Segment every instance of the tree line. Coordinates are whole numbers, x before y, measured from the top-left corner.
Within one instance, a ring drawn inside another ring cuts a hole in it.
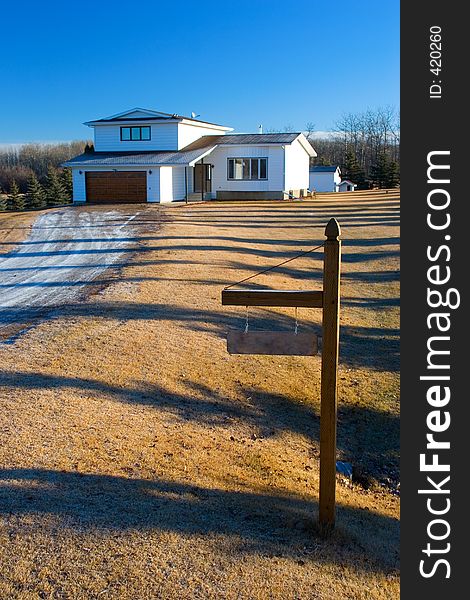
[[[340,166],[343,178],[348,179],[357,184],[359,189],[367,189],[373,187],[386,188],[398,186],[400,181],[400,130],[399,115],[393,107],[370,109],[360,113],[346,113],[336,122],[334,130],[330,135],[322,138],[315,137],[315,128],[313,123],[307,123],[307,137],[317,152],[317,157],[312,161],[312,165],[336,165]]]
[[[62,163],[92,147],[91,143],[83,141],[74,141],[69,143],[49,144],[27,144],[17,148],[0,150],[0,210],[15,210],[38,209],[65,204],[72,201],[72,175],[70,169],[61,167]]]
[[[49,167],[43,184],[40,182],[34,172],[30,176],[27,181],[26,192],[22,193],[15,179],[10,182],[8,194],[0,194],[0,211],[8,210],[19,211],[34,209],[41,209],[54,206],[59,206],[72,202],[73,191],[72,184],[72,174],[70,169],[65,168],[60,171],[53,167]]]

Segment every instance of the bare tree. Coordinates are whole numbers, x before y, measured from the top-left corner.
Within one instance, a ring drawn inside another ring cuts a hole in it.
[[[12,148],[0,151],[0,188],[8,190],[12,179],[16,180],[22,191],[25,191],[27,180],[33,172],[41,182],[44,180],[50,167],[59,168],[61,164],[84,151],[86,141],[74,141],[69,143],[49,144],[27,144],[16,148]]]
[[[313,134],[315,130],[315,124],[312,122],[307,122],[306,127],[306,136],[309,141],[313,138]]]
[[[348,157],[353,156],[359,167],[365,174],[366,178],[370,177],[371,170],[384,155],[398,167],[400,154],[399,150],[400,138],[400,130],[399,115],[393,107],[388,106],[375,109],[368,109],[359,113],[344,113],[335,124],[334,131],[329,135],[321,139],[317,138],[310,140],[318,155],[313,161],[314,164],[333,164],[345,168]]]

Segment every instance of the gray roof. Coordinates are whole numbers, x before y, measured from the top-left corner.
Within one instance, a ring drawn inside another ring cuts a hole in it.
[[[210,145],[234,145],[239,144],[244,145],[257,144],[255,145],[270,144],[288,144],[293,142],[301,133],[279,133],[257,134],[236,134],[214,135],[209,135],[203,136],[187,146],[182,150],[186,151],[190,149],[194,149]]]
[[[144,122],[151,121],[161,121],[176,120],[180,121],[183,120],[192,121],[203,124],[213,125],[222,128],[226,128],[224,126],[210,122],[174,114],[176,115],[172,115],[161,117],[146,116],[136,117],[125,117],[103,118],[86,122],[89,123],[110,123],[119,122],[140,121]]]
[[[217,145],[251,144],[255,145],[270,144],[287,144],[292,142],[301,134],[297,133],[274,133],[272,134],[232,134],[203,136],[185,147],[179,151],[173,151],[99,152],[85,153],[71,159],[63,165],[68,166],[146,166],[177,165],[187,165],[196,160],[202,155],[210,151]]]
[[[325,166],[315,165],[317,166],[310,167],[310,172],[335,172],[340,167],[336,166]]]
[[[185,151],[159,151],[137,152],[97,152],[85,153],[75,157],[64,163],[64,166],[80,166],[84,167],[89,166],[142,166],[187,165],[198,158],[207,151],[211,150],[213,146],[208,147],[195,150]]]
[[[136,107],[127,111],[114,116],[97,119],[85,122],[86,125],[92,125],[96,123],[108,123],[128,121],[162,121],[175,120],[179,121],[183,120],[187,120],[211,125],[225,129],[231,130],[231,128],[195,118],[177,114],[178,113],[173,113],[173,114]],[[144,113],[153,113],[153,115],[134,117],[126,117],[127,114],[131,114],[137,111]]]

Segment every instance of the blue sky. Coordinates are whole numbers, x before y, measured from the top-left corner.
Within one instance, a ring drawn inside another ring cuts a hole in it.
[[[92,132],[82,122],[109,115],[137,106],[188,115],[194,110],[203,119],[232,126],[238,132],[255,132],[261,122],[265,128],[304,130],[307,122],[313,122],[318,130],[330,130],[343,112],[355,112],[386,105],[399,106],[399,0],[341,0],[333,2],[312,0],[218,0],[166,2],[81,1],[76,3],[18,1],[2,3],[0,125],[0,143],[86,139]]]

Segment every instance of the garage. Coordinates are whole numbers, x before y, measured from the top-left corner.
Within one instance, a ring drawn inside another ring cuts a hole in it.
[[[86,172],[86,198],[89,203],[143,203],[147,201],[147,179],[145,171],[105,171],[101,172]]]

